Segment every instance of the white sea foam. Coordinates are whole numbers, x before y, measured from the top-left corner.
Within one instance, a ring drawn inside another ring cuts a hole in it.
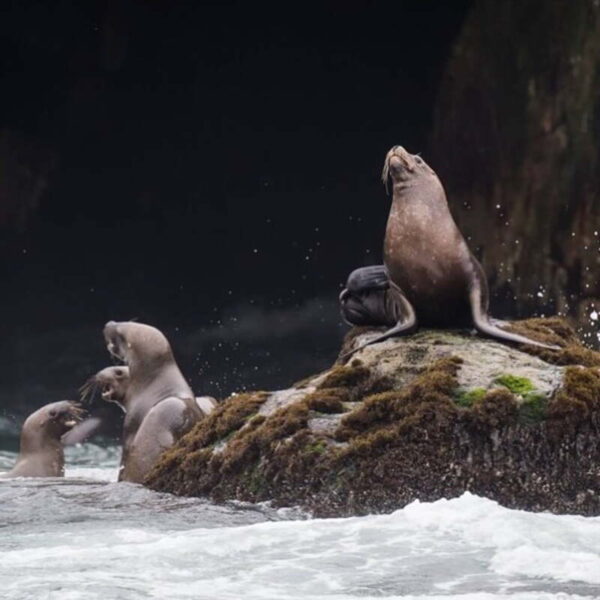
[[[393,514],[329,520],[280,520],[298,513],[283,513],[253,506],[218,507],[202,501],[157,494],[130,484],[103,483],[116,477],[116,454],[101,467],[81,465],[69,468],[68,475],[98,480],[83,484],[72,478],[46,485],[14,482],[4,489],[0,484],[0,518],[6,514],[0,544],[0,586],[2,598],[119,599],[155,598],[229,600],[292,600],[401,599],[534,600],[600,598],[600,518],[536,514],[506,509],[489,500],[466,494],[459,498],[431,503],[415,502]]]

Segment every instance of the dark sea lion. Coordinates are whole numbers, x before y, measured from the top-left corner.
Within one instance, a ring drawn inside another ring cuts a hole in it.
[[[361,326],[386,326],[390,327],[396,324],[399,316],[395,310],[395,306],[390,288],[387,270],[384,265],[372,265],[374,266],[363,267],[352,271],[348,278],[346,285],[339,297],[342,315],[347,324]]]
[[[176,363],[170,346],[165,336],[156,328],[136,322],[117,322],[111,321],[104,326],[104,336],[109,352],[115,357],[123,361],[129,368],[129,383],[121,401],[126,411],[123,429],[123,449],[119,481],[142,482],[160,454],[188,431],[203,415],[190,388]],[[119,394],[119,388],[110,393]]]
[[[15,465],[11,471],[0,475],[0,478],[31,477],[64,477],[64,454],[61,438],[65,433],[79,422],[83,413],[78,404],[68,401],[60,401],[43,406],[28,417],[23,425],[20,438],[20,452]]]
[[[353,272],[355,293],[348,286],[341,295],[343,313],[352,324],[394,325],[386,332],[352,350],[344,358],[368,345],[415,331],[418,325],[437,328],[458,328],[474,326],[476,330],[487,336],[505,341],[527,344],[549,348],[556,348],[504,330],[491,320],[488,314],[489,295],[487,281],[482,267],[470,251],[450,212],[443,187],[436,174],[421,157],[409,153],[400,146],[395,146],[387,154],[383,170],[383,181],[387,185],[390,179],[393,186],[393,200],[388,219],[384,243],[384,261],[389,287],[385,289],[381,267],[370,267],[371,272]],[[370,314],[374,317],[372,323],[367,323]],[[369,281],[375,284],[369,290]]]

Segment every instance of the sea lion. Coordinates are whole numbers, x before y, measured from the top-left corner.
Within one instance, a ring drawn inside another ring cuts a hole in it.
[[[83,412],[78,404],[68,401],[59,401],[44,406],[33,413],[26,419],[23,425],[20,438],[20,451],[15,466],[8,473],[0,474],[0,478],[31,477],[64,477],[64,452],[60,437],[79,422],[82,416]]]
[[[345,287],[339,295],[342,316],[348,324],[360,326],[384,326],[391,327],[397,323],[399,316],[396,311],[392,295],[390,291],[389,279],[385,265],[374,265],[356,269],[350,273]]]
[[[188,431],[203,415],[190,388],[176,363],[169,343],[164,335],[156,328],[138,322],[119,322],[109,321],[103,331],[108,350],[115,357],[123,361],[128,366],[128,383],[121,401],[126,411],[123,429],[123,448],[119,481],[142,482],[160,454]],[[121,387],[109,388],[111,396],[118,397]]]
[[[126,406],[127,400],[126,395],[130,382],[130,374],[129,367],[122,365],[104,368],[88,379],[80,389],[82,401],[98,390],[103,400],[117,404],[124,412],[127,412]]]
[[[81,401],[85,402],[94,392],[99,391],[102,398],[117,405],[124,412],[123,400],[129,381],[129,369],[125,366],[113,366],[101,370],[88,380],[80,389]],[[67,446],[84,443],[96,435],[114,435],[116,425],[122,430],[122,413],[120,418],[109,405],[104,404],[86,419],[79,423],[62,437],[63,446]]]
[[[98,393],[103,401],[116,404],[126,414],[134,411],[138,413],[130,416],[131,421],[139,423],[146,414],[141,406],[129,407],[131,398],[126,394],[130,381],[129,367],[122,365],[104,368],[88,379],[80,389],[82,402]],[[63,437],[63,443],[80,443],[96,433],[95,426],[96,417],[91,417],[77,426]],[[217,405],[217,400],[209,396],[195,397],[196,403],[204,416],[210,414]],[[128,424],[128,428],[137,426]]]
[[[371,271],[354,272],[354,292],[348,287],[341,294],[344,315],[352,324],[394,325],[386,332],[350,351],[343,359],[368,345],[380,342],[394,336],[406,335],[416,330],[417,326],[456,328],[474,326],[477,331],[487,336],[505,341],[534,345],[554,349],[558,348],[501,329],[488,315],[489,295],[487,281],[482,267],[470,251],[450,212],[442,184],[433,169],[419,156],[410,154],[402,146],[394,146],[386,156],[382,176],[385,186],[391,180],[393,187],[393,199],[387,223],[384,245],[384,262],[389,287],[385,287],[381,267],[368,267]],[[374,320],[367,324],[370,314]]]
[[[129,399],[126,393],[129,386],[130,380],[129,367],[120,365],[104,368],[93,376],[81,387],[82,401],[97,390],[99,390],[102,399],[116,404],[126,413],[128,412],[128,403]],[[211,413],[217,405],[217,401],[214,397],[208,396],[195,397],[196,403],[205,416]]]

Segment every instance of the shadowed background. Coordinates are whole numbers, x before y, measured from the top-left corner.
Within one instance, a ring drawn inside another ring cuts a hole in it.
[[[224,394],[246,388],[276,388],[330,364],[345,330],[337,311],[337,295],[350,269],[379,262],[389,203],[378,177],[386,151],[397,142],[424,156],[441,175],[451,194],[451,207],[494,285],[493,310],[497,316],[557,310],[575,315],[594,334],[589,315],[600,292],[593,273],[598,260],[595,172],[597,123],[598,10],[592,0],[569,6],[551,1],[538,10],[533,2],[456,1],[452,2],[323,2],[315,12],[299,5],[234,2],[15,2],[3,3],[0,16],[0,264],[3,328],[0,344],[0,403],[6,415],[73,394],[87,376],[110,363],[100,335],[104,321],[135,318],[159,326],[171,340],[182,368],[197,393]]]

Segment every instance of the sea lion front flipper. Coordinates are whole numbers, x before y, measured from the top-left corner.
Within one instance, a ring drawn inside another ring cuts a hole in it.
[[[101,429],[103,422],[101,418],[94,416],[95,417],[90,417],[74,426],[71,430],[65,433],[61,438],[61,443],[65,446],[70,446],[83,443],[96,434]]]
[[[492,323],[487,312],[487,298],[483,298],[481,287],[477,278],[474,278],[469,294],[469,296],[474,324],[477,331],[487,336],[498,339],[512,342],[532,345],[553,350],[561,350],[559,346],[547,344],[533,340],[521,335],[512,333],[504,330],[497,325]]]
[[[400,288],[390,280],[389,289],[397,321],[395,325],[379,336],[362,344],[341,356],[341,360],[346,360],[355,353],[370,345],[382,342],[392,337],[396,337],[413,332],[417,326],[416,314],[412,306]]]

